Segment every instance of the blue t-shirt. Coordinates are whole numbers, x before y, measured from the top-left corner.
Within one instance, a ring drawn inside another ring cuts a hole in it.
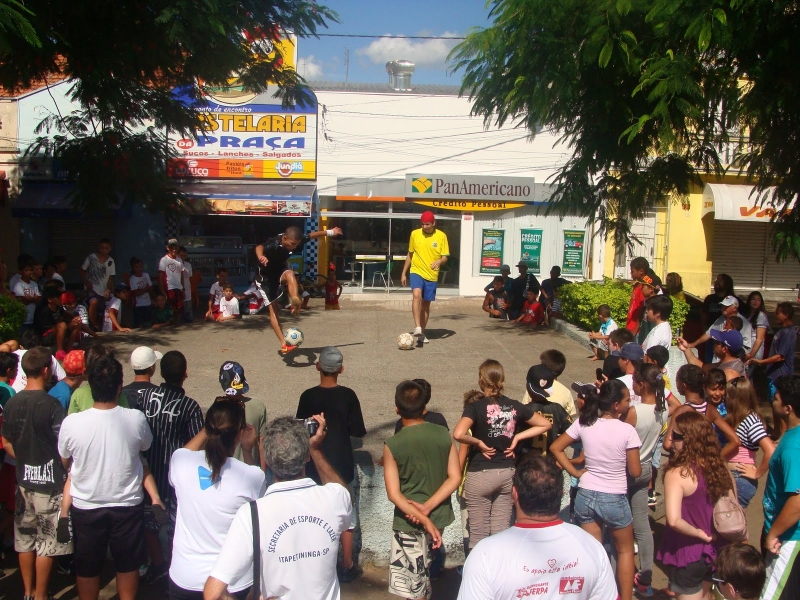
[[[0,409],[4,408],[7,402],[16,392],[11,386],[4,382],[0,382]]]
[[[785,433],[774,452],[769,464],[769,471],[763,500],[764,514],[764,529],[768,532],[787,500],[794,494],[800,493],[800,426],[796,426]],[[781,541],[800,541],[800,524],[795,524],[779,537]]]
[[[766,376],[773,381],[782,376],[792,375],[794,370],[794,359],[796,347],[797,335],[796,328],[792,326],[780,328],[775,335],[771,344],[769,356],[781,355],[785,360],[777,363],[768,364],[766,368]]]
[[[48,394],[57,399],[66,411],[69,407],[70,399],[73,391],[63,380],[59,382],[49,390]]]

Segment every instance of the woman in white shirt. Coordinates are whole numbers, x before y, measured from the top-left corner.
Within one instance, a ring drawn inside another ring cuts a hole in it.
[[[764,309],[764,303],[762,294],[758,291],[754,291],[749,294],[747,302],[748,311],[748,320],[751,326],[751,348],[746,357],[746,361],[752,358],[760,359],[764,357],[764,343],[769,325],[769,321],[766,313]]]
[[[241,506],[264,495],[266,489],[264,472],[257,466],[251,466],[232,458],[240,442],[245,459],[250,458],[257,438],[255,430],[246,424],[244,403],[228,397],[219,397],[206,413],[204,429],[183,448],[176,450],[170,461],[169,480],[177,495],[177,515],[170,572],[169,600],[202,600],[205,583],[215,563],[234,517]],[[252,586],[252,571],[241,580],[228,586],[233,596],[244,599]]]

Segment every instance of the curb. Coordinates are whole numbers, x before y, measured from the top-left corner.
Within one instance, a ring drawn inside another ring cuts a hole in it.
[[[551,328],[556,331],[560,332],[588,350],[592,349],[588,342],[588,332],[562,319],[551,318]]]

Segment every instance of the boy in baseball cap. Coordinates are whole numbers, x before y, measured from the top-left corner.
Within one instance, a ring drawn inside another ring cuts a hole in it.
[[[147,390],[157,387],[151,381],[156,369],[156,362],[162,358],[162,353],[156,351],[149,347],[142,346],[137,348],[131,353],[130,362],[131,366],[134,372],[134,380],[129,384],[121,388],[121,393],[125,395],[130,408],[140,408],[142,404],[141,400]]]
[[[542,454],[549,452],[549,446],[571,425],[572,420],[566,410],[558,403],[551,401],[551,393],[555,378],[553,373],[546,365],[541,364],[530,367],[526,377],[526,390],[531,400],[531,405],[534,411],[540,413],[552,423],[552,428],[541,436],[518,443],[517,450],[524,454],[532,450],[537,451]],[[519,422],[517,426],[519,430],[523,431],[531,427],[525,423]]]
[[[242,402],[245,408],[245,416],[247,425],[255,429],[258,439],[258,456],[253,452],[253,458],[263,471],[267,468],[263,452],[262,441],[266,431],[267,423],[267,414],[265,406],[262,402],[244,395],[251,391],[246,379],[244,369],[240,363],[232,361],[227,361],[221,365],[219,372],[219,383],[226,396]],[[233,457],[247,463],[240,444]]]

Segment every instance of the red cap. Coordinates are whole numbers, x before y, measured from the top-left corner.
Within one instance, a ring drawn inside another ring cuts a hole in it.
[[[66,374],[72,376],[77,376],[83,374],[85,370],[84,350],[74,350],[67,353],[62,363],[63,368]]]
[[[421,216],[420,219],[422,223],[430,223],[435,222],[435,216],[433,212],[431,211],[424,211]]]
[[[76,301],[76,298],[73,292],[64,292],[61,296],[62,304],[70,304]]]

